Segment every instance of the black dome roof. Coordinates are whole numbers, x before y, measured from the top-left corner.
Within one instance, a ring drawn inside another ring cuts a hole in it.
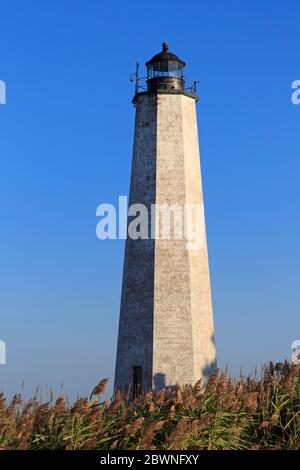
[[[147,66],[153,63],[164,61],[176,61],[182,63],[184,67],[185,66],[185,62],[184,62],[177,56],[169,51],[169,47],[167,43],[165,41],[162,45],[163,49],[161,52],[153,56],[152,59],[147,62],[146,61],[146,66]]]

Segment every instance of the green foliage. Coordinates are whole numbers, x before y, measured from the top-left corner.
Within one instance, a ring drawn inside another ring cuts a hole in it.
[[[44,404],[36,397],[24,403],[21,396],[17,394],[8,405],[2,393],[0,396],[0,449],[101,449],[105,450],[114,449],[187,449],[232,450],[255,449],[300,449],[300,366],[294,366],[286,362],[274,365],[270,363],[264,368],[260,378],[242,376],[238,379],[231,379],[226,372],[214,371],[205,387],[199,382],[195,385],[179,386],[175,389],[164,389],[158,392],[150,392],[133,400],[117,392],[112,400],[101,401],[100,397],[104,392],[107,380],[102,380],[93,390],[90,398],[80,398],[71,406],[66,404],[63,396]]]

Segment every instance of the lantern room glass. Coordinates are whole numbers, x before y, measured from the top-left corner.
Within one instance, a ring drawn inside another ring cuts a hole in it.
[[[147,69],[148,75],[148,79],[150,79],[156,77],[164,77],[168,76],[173,77],[183,78],[183,67],[182,63],[175,61],[162,61],[160,62],[156,62],[148,65]]]

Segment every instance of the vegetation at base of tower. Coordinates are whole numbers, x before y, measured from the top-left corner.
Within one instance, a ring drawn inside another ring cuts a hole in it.
[[[60,449],[64,450],[81,449],[165,449],[225,449],[300,449],[300,365],[296,366],[287,362],[275,364],[270,363],[264,367],[259,379],[254,375],[237,379],[230,378],[226,372],[214,371],[204,389],[200,382],[193,386],[180,386],[173,390],[164,389],[155,393],[151,392],[132,401],[118,392],[113,399],[101,401],[101,396],[105,390],[107,379],[102,380],[93,390],[90,398],[80,398],[72,405],[68,405],[63,396],[43,404],[36,396],[24,403],[20,395],[16,395],[10,403],[6,403],[4,396],[0,394],[0,446],[1,450],[12,449]]]

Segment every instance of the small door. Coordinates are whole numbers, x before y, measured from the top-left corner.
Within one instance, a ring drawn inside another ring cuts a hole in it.
[[[142,390],[142,366],[136,366],[138,365],[134,366],[133,367],[133,394],[134,398],[135,398],[141,394]]]

